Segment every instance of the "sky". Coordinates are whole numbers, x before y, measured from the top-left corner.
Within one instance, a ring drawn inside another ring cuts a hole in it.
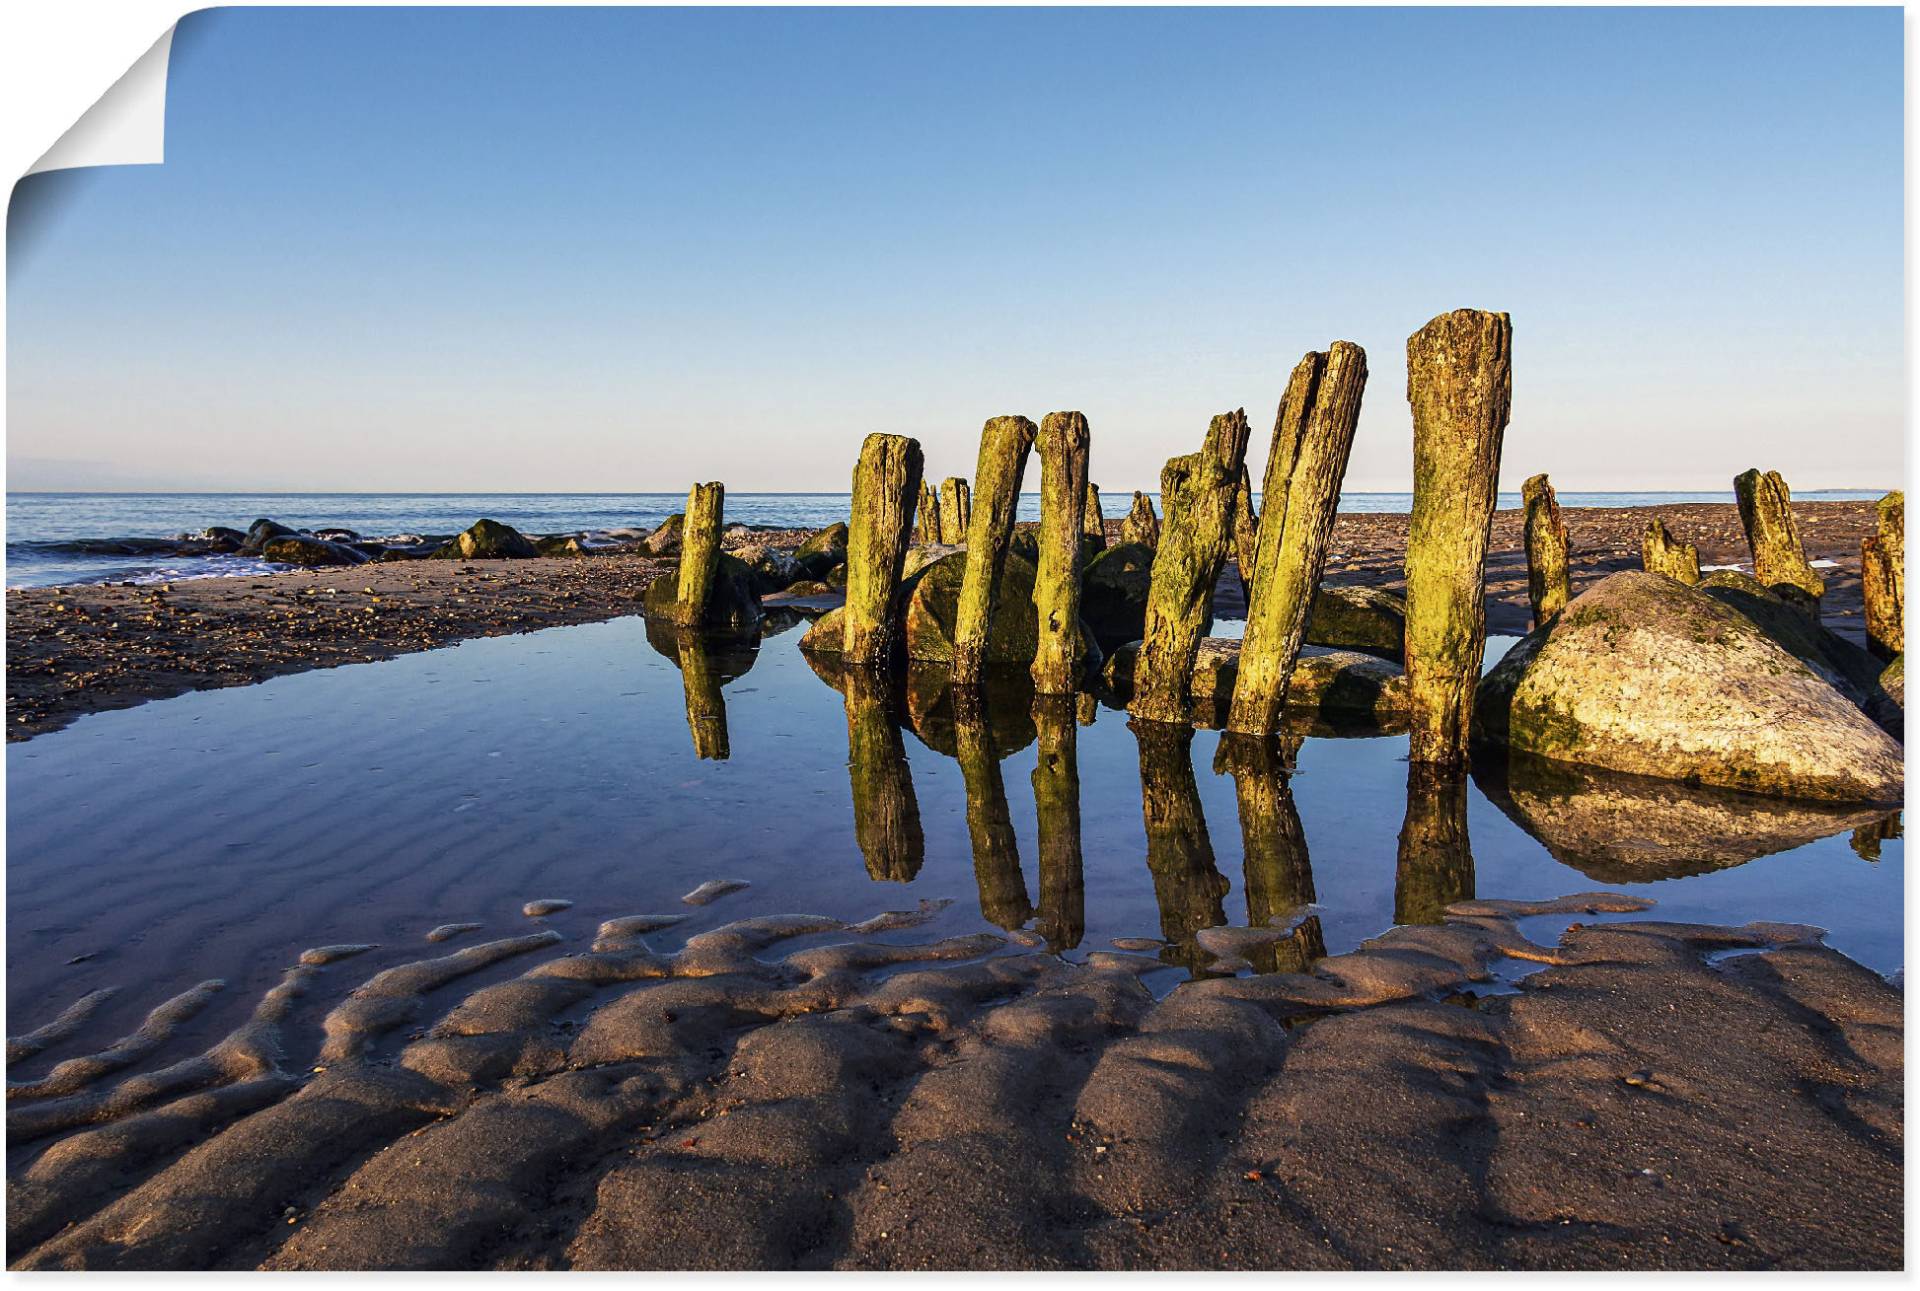
[[[711,478],[736,491],[844,491],[863,436],[881,430],[918,437],[932,477],[972,474],[980,426],[993,415],[1081,409],[1092,425],[1092,477],[1106,492],[1155,487],[1164,460],[1198,448],[1211,415],[1243,406],[1254,424],[1256,480],[1286,376],[1303,354],[1344,338],[1365,347],[1371,371],[1345,487],[1352,493],[1411,487],[1404,340],[1434,315],[1463,306],[1511,313],[1515,383],[1502,483],[1545,470],[1563,491],[1724,488],[1749,465],[1781,470],[1796,489],[1900,486],[1904,468],[1903,41],[1900,9],[844,9],[257,9],[204,10],[183,20],[172,45],[165,163],[36,175],[14,189],[8,269],[7,482],[14,489],[672,492]]]

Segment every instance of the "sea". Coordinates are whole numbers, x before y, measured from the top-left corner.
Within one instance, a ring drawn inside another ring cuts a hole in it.
[[[125,581],[152,582],[223,576],[257,576],[281,571],[284,567],[238,556],[186,556],[142,549],[156,541],[197,534],[212,525],[243,529],[262,516],[298,529],[346,528],[371,541],[404,534],[452,534],[486,516],[531,534],[575,533],[615,535],[622,530],[649,530],[685,506],[685,492],[628,493],[8,493],[5,507],[6,585],[12,587]],[[815,529],[846,518],[850,505],[847,493],[729,493],[724,502],[728,521],[754,525]],[[1624,507],[1731,501],[1730,492],[1560,492],[1558,501],[1567,507]],[[1339,508],[1349,512],[1403,513],[1411,509],[1412,493],[1344,493]],[[1875,490],[1824,490],[1796,494],[1799,500],[1870,500],[1881,495]],[[1131,495],[1116,493],[1102,500],[1109,517],[1123,515]],[[1038,493],[1022,495],[1019,519],[1038,519]],[[1500,508],[1519,507],[1520,495],[1502,493]]]

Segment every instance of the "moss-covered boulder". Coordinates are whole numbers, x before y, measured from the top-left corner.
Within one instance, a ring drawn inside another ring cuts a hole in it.
[[[833,568],[846,561],[849,532],[848,525],[843,522],[828,526],[809,536],[793,553],[810,578],[821,579]]]
[[[1098,642],[1107,649],[1142,638],[1154,553],[1152,548],[1136,543],[1122,543],[1105,550],[1084,566],[1080,614]]]
[[[1361,651],[1396,660],[1404,659],[1405,600],[1402,595],[1381,589],[1354,586],[1334,587],[1322,586],[1315,590],[1304,638],[1308,644]]]
[[[695,629],[707,635],[735,637],[757,636],[762,612],[752,570],[735,556],[723,552],[718,554],[715,575],[704,616]],[[642,596],[643,613],[650,619],[669,619],[677,601],[678,571],[668,571],[648,584]]]
[[[830,589],[844,591],[847,585],[847,568],[844,562],[829,569],[822,580]]]
[[[550,535],[533,540],[536,553],[543,557],[584,557],[591,554],[591,549],[585,546],[577,535]]]
[[[267,542],[275,538],[304,536],[294,529],[265,518],[259,518],[251,524],[243,537],[239,550],[241,554],[262,555]]]
[[[804,577],[804,570],[794,558],[786,553],[763,544],[753,543],[734,548],[731,554],[745,565],[753,576],[756,591],[763,596],[787,589]]]
[[[650,556],[663,557],[678,555],[682,547],[685,520],[684,513],[673,513],[639,542],[641,550]]]
[[[1873,655],[1825,628],[1794,599],[1799,589],[1789,586],[1786,598],[1769,589],[1752,575],[1736,570],[1719,570],[1704,576],[1697,585],[1700,591],[1737,612],[1847,697],[1890,733],[1900,736],[1903,724],[1902,705],[1881,686],[1882,664]]]
[[[1843,695],[1741,614],[1707,594],[1660,575],[1625,571],[1613,574],[1573,600],[1557,618],[1526,636],[1480,681],[1474,718],[1474,737],[1483,743],[1574,764],[1769,795],[1846,802],[1898,803],[1903,793],[1902,748]]]
[[[1320,719],[1341,726],[1387,723],[1405,713],[1407,701],[1405,676],[1398,667],[1371,654],[1306,646],[1297,661],[1287,690],[1286,711],[1290,716]],[[1210,637],[1201,640],[1190,680],[1190,692],[1198,720],[1209,726],[1224,712],[1236,682],[1241,640]],[[1131,642],[1117,648],[1106,660],[1102,676],[1108,690],[1123,700],[1130,695],[1139,642]]]
[[[369,560],[366,554],[347,544],[297,534],[270,538],[264,545],[260,554],[266,561],[310,567],[356,565]]]
[[[1897,704],[1904,706],[1904,654],[1901,653],[1894,658],[1880,674],[1879,683],[1883,691]]]
[[[510,526],[490,519],[481,519],[433,554],[436,559],[474,560],[531,558],[539,554],[532,542]]]

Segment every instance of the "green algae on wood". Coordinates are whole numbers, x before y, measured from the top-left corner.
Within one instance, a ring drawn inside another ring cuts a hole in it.
[[[1039,637],[1030,671],[1036,691],[1044,695],[1071,694],[1077,687],[1081,651],[1080,604],[1085,507],[1090,501],[1097,509],[1097,495],[1087,481],[1090,433],[1085,415],[1073,411],[1049,413],[1043,420],[1035,440],[1041,463],[1041,516],[1038,536],[1039,556],[1033,594]]]
[[[1085,904],[1079,776],[1077,761],[1077,699],[1068,695],[1037,695],[1032,710],[1038,737],[1038,756],[1031,778],[1035,802],[1039,859],[1039,903],[1036,930],[1045,938],[1048,951],[1057,954],[1077,947],[1085,935]]]
[[[1341,485],[1349,458],[1367,375],[1366,355],[1360,346],[1341,340],[1324,352],[1309,352],[1295,368],[1279,410],[1263,488],[1264,512],[1258,525],[1246,629],[1228,723],[1230,730],[1262,735],[1277,730],[1283,719],[1287,694],[1329,549]]]
[[[1862,540],[1862,588],[1866,632],[1870,649],[1882,659],[1891,659],[1904,653],[1904,493],[1897,491],[1888,494],[1876,504],[1877,532]]]
[[[1642,563],[1644,571],[1670,577],[1688,585],[1699,584],[1701,576],[1697,547],[1690,543],[1683,543],[1670,532],[1661,518],[1657,516],[1650,521],[1642,543]]]
[[[938,497],[941,531],[945,542],[959,544],[967,541],[971,515],[971,503],[968,481],[962,477],[948,477],[940,487]]]
[[[990,418],[983,427],[976,472],[972,514],[968,525],[966,567],[953,630],[953,676],[956,681],[967,685],[979,681],[985,662],[988,636],[1002,568],[1011,540],[1022,479],[1037,429],[1025,416],[1010,415]]]
[[[686,505],[674,620],[678,624],[690,626],[699,623],[704,615],[713,586],[718,563],[725,487],[719,482],[692,485]]]
[[[1407,589],[1406,659],[1410,704],[1410,757],[1413,762],[1458,763],[1466,760],[1474,691],[1484,654],[1485,566],[1504,435],[1511,401],[1511,323],[1507,314],[1463,309],[1438,316],[1408,339],[1408,397],[1414,421],[1414,493],[1405,561]]]
[[[1824,582],[1807,561],[1791,508],[1791,497],[1787,484],[1777,471],[1761,472],[1756,468],[1741,473],[1734,481],[1739,511],[1753,559],[1755,576],[1770,588],[1793,587],[1812,601],[1811,612],[1817,616],[1817,602],[1824,592]]]
[[[1244,600],[1250,605],[1254,594],[1254,582],[1257,562],[1259,517],[1254,506],[1249,472],[1243,460],[1235,496],[1233,524],[1233,557]]]
[[[876,432],[866,437],[852,479],[852,514],[848,529],[846,567],[846,599],[842,617],[844,662],[860,666],[887,664],[898,636],[897,591],[910,538],[914,508],[923,474],[923,453],[916,439]]]
[[[944,543],[943,532],[941,527],[937,493],[923,477],[919,490],[915,524],[916,540],[919,545],[935,545]]]
[[[1160,524],[1150,497],[1139,491],[1134,491],[1129,512],[1122,520],[1119,541],[1121,545],[1138,545],[1151,550],[1157,548],[1160,536]]]
[[[1087,485],[1082,520],[1084,533],[1095,550],[1104,550],[1107,545],[1099,489],[1097,485],[1089,481]]]
[[[1564,607],[1569,597],[1568,556],[1568,536],[1553,487],[1544,473],[1529,477],[1523,484],[1524,547],[1528,565],[1529,598],[1533,616],[1532,623],[1536,627],[1550,619]]]

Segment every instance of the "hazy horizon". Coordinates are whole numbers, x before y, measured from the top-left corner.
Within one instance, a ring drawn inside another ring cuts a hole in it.
[[[1779,469],[1797,492],[1902,487],[1905,475],[1903,37],[1901,10],[882,10],[220,9],[184,18],[173,43],[166,164],[37,175],[15,187],[9,258],[9,492],[672,492],[711,478],[738,492],[843,492],[862,436],[881,429],[920,437],[932,476],[972,475],[979,426],[992,414],[1080,408],[1093,426],[1092,476],[1108,493],[1154,488],[1164,459],[1197,448],[1211,414],[1243,406],[1254,426],[1256,480],[1286,375],[1303,352],[1348,338],[1367,348],[1371,375],[1346,486],[1352,494],[1410,489],[1404,339],[1435,314],[1466,305],[1513,314],[1515,389],[1501,487],[1546,470],[1562,492],[1726,492],[1744,468]]]

